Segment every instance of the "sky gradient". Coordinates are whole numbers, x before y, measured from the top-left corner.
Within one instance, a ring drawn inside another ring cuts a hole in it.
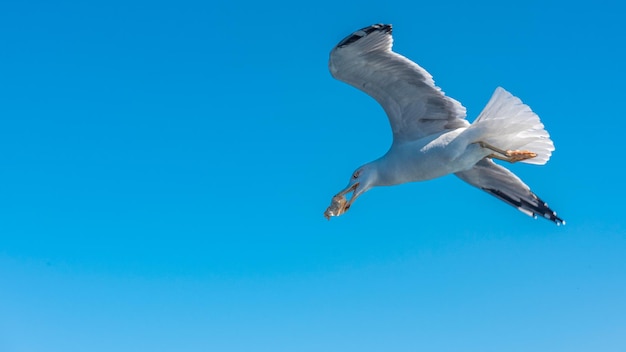
[[[625,8],[618,1],[582,3],[552,1],[470,2],[361,1],[357,2],[147,1],[9,1],[0,4],[0,191],[0,352],[136,351],[625,351],[626,342],[626,228],[622,164],[624,117]],[[327,68],[328,52],[353,30],[378,22],[394,24],[394,50],[415,61],[432,74],[437,85],[468,108],[468,120],[473,121],[498,85],[519,97],[539,115],[557,148],[547,166],[515,165],[510,167],[568,223],[559,227],[542,219],[535,220],[451,176],[427,182],[374,189],[362,196],[345,216],[326,221],[322,215],[332,196],[346,185],[355,168],[386,153],[392,137],[383,109],[369,96],[331,77]]]

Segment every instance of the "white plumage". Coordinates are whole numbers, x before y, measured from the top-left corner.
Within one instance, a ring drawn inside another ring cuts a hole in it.
[[[554,149],[554,145],[539,118],[530,108],[519,99],[502,88],[498,87],[490,100],[481,113],[468,130],[476,130],[483,140],[492,145],[498,146],[503,149],[515,150],[520,149],[530,150],[538,155],[529,159],[521,160],[521,162],[539,165],[543,165],[549,160]]]
[[[435,85],[431,75],[417,64],[391,50],[393,41],[391,25],[376,24],[355,32],[340,42],[330,53],[329,70],[334,77],[363,91],[378,101],[387,114],[393,134],[393,143],[385,155],[356,169],[346,188],[333,197],[331,204],[325,212],[327,218],[345,213],[350,207],[356,198],[372,187],[426,180],[453,173],[463,180],[499,198],[531,216],[539,215],[559,224],[565,223],[516,176],[508,170],[494,163],[491,158],[542,165],[548,161],[555,147],[538,116],[525,104],[502,88],[497,88],[487,105],[471,126],[466,119],[466,109],[457,101],[447,96]],[[348,202],[344,195],[353,191],[352,197]]]

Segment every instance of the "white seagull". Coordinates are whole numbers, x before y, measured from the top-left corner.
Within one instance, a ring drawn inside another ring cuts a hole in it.
[[[482,112],[471,125],[466,119],[466,109],[457,101],[447,96],[435,85],[431,75],[417,64],[392,51],[392,25],[376,24],[357,31],[342,40],[330,53],[329,68],[333,77],[360,89],[375,99],[384,109],[388,117],[393,134],[393,143],[385,155],[356,169],[352,175],[347,187],[334,196],[324,215],[327,219],[345,213],[357,198],[372,187],[394,185],[431,179],[453,173],[464,181],[493,195],[533,217],[541,216],[559,225],[565,223],[548,205],[534,194],[527,185],[509,170],[494,163],[492,159],[541,165],[548,161],[555,147],[538,116],[519,99],[499,86]],[[346,197],[350,192],[354,192],[348,201]]]

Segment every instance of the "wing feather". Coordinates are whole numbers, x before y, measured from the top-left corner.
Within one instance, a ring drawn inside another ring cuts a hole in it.
[[[493,162],[491,159],[486,158],[479,161],[473,168],[454,174],[464,181],[476,187],[481,189],[494,196],[515,207],[522,212],[533,217],[540,216],[552,221],[559,225],[565,223],[548,205],[535,194],[530,189],[520,178],[507,169]]]
[[[344,39],[331,51],[329,63],[330,72],[334,77],[363,91],[374,98],[383,108],[388,116],[395,141],[402,141],[418,139],[448,129],[455,129],[461,127],[466,127],[470,124],[465,120],[466,110],[459,102],[444,95],[440,88],[436,86],[430,74],[414,62],[392,51],[392,25],[377,24],[359,30]]]

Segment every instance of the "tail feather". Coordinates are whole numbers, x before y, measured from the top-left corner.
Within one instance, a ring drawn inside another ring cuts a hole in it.
[[[521,161],[526,163],[542,165],[549,160],[554,149],[554,145],[538,116],[532,111],[528,105],[523,104],[521,100],[499,86],[481,113],[468,130],[472,133],[475,142],[483,141],[502,149],[509,150],[528,150],[537,154],[537,157]]]

